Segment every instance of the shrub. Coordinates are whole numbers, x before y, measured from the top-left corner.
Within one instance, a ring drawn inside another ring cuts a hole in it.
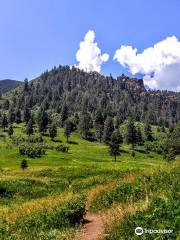
[[[56,150],[62,152],[66,152],[66,154],[69,150],[69,147],[65,145],[58,145],[56,148]]]
[[[46,211],[43,211],[27,216],[14,224],[9,224],[9,226],[5,228],[1,231],[1,226],[0,229],[0,239],[10,239],[9,236],[13,236],[17,231],[26,236],[26,239],[43,239],[38,237],[39,232],[43,232],[50,231],[53,229],[60,229],[58,230],[65,228],[73,227],[81,223],[86,212],[85,205],[85,199],[81,197],[78,198],[74,199],[73,199],[68,202],[56,207],[47,209]],[[51,239],[53,238],[49,238],[47,239]]]
[[[28,168],[28,164],[27,160],[23,159],[21,162],[20,166],[22,170],[26,170],[24,169]]]
[[[163,154],[163,158],[167,160],[168,161],[174,160],[175,158],[175,152],[173,148],[169,148],[171,149],[165,149]]]
[[[163,152],[163,145],[164,143],[159,141],[155,141],[153,142],[145,142],[145,149],[147,152],[148,153],[150,151],[157,152],[155,153],[162,154]]]
[[[40,157],[44,154],[45,154],[46,151],[44,145],[40,144],[23,144],[19,146],[19,151],[20,155],[24,155],[29,157],[31,158]]]
[[[4,187],[2,186],[0,186],[0,198],[11,198],[14,194],[14,192],[10,191]]]

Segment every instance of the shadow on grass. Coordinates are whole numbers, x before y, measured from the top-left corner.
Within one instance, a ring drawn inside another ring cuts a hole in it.
[[[51,140],[56,143],[56,142],[61,143],[62,143],[62,141],[58,139],[57,140],[55,139]]]
[[[70,144],[78,145],[79,143],[78,142],[69,140],[67,143]]]
[[[6,135],[2,134],[0,134],[0,137],[4,138]]]
[[[129,153],[129,151],[122,149],[120,149],[120,152],[123,153]]]
[[[135,149],[135,151],[138,151],[136,152],[147,154],[148,153],[147,150],[143,149]]]

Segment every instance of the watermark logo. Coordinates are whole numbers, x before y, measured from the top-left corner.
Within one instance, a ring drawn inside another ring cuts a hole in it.
[[[136,227],[135,230],[135,234],[139,236],[143,234],[170,234],[174,231],[171,229],[149,229],[140,227]]]
[[[135,234],[138,235],[142,235],[143,233],[143,228],[141,227],[136,227],[135,230]]]

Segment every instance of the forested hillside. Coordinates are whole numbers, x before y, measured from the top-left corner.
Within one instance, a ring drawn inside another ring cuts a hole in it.
[[[16,88],[18,85],[22,84],[22,82],[14,80],[6,79],[4,80],[0,80],[0,90],[1,94],[4,93],[5,93]]]
[[[9,108],[13,111],[29,109],[38,109],[39,106],[44,110],[52,110],[53,112],[60,113],[65,110],[67,110],[68,117],[83,112],[89,112],[92,118],[96,115],[97,111],[101,112],[104,119],[108,116],[116,117],[120,123],[129,117],[137,121],[144,121],[148,120],[150,124],[169,126],[173,126],[180,118],[180,93],[178,93],[167,91],[146,91],[143,82],[143,80],[130,78],[123,75],[115,79],[111,76],[106,77],[95,72],[87,73],[80,70],[74,67],[70,68],[69,66],[60,66],[48,72],[43,73],[39,78],[28,83],[26,79],[24,86],[19,88],[9,95],[8,100],[1,101],[1,108],[8,110]]]

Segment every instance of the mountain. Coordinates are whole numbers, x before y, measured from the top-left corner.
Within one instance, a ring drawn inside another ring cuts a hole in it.
[[[6,79],[4,80],[0,80],[0,88],[2,93],[5,93],[9,91],[14,89],[21,84],[22,84],[22,82],[15,80]]]
[[[64,66],[60,66],[57,68],[55,67],[50,71],[45,72],[35,80],[25,83],[23,87],[19,87],[9,94],[8,98],[10,103],[9,105],[12,111],[15,109],[23,110],[28,108],[35,113],[40,108],[48,112],[51,116],[55,113],[61,113],[65,107],[68,112],[68,116],[73,116],[85,112],[89,113],[93,120],[97,111],[100,111],[104,117],[110,116],[118,118],[120,122],[124,121],[125,119],[132,118],[137,121],[143,121],[148,120],[151,124],[168,126],[173,125],[180,119],[180,93],[168,91],[158,91],[146,90],[142,79],[132,78],[123,75],[116,78],[116,79],[111,76],[104,76],[96,72],[87,73],[74,67]]]

